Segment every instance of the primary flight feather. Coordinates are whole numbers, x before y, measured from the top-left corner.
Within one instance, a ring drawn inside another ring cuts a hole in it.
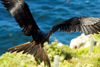
[[[22,44],[8,49],[8,50],[12,50],[12,52],[16,52],[14,51],[18,52],[23,51],[23,53],[26,53],[34,55],[37,60],[38,60],[39,57],[41,62],[44,61],[44,64],[49,66],[50,67],[51,67],[49,59],[43,44],[44,44],[44,42],[48,41],[50,36],[51,35],[59,29],[61,30],[59,31],[68,32],[81,32],[87,34],[91,34],[100,32],[100,18],[88,17],[74,17],[65,21],[62,22],[58,24],[53,26],[48,33],[46,33],[40,30],[40,29],[37,25],[31,13],[27,4],[27,3],[22,0],[0,0],[4,2],[2,3],[8,12],[11,13],[11,14],[15,19],[17,23],[18,23],[21,28],[23,28],[22,32],[24,32],[24,35],[28,36],[32,36],[33,40],[27,43]]]

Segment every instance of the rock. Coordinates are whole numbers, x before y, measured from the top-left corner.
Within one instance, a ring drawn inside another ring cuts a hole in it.
[[[61,43],[56,44],[59,46],[60,46],[64,45]]]
[[[85,48],[89,46],[90,44],[89,37],[92,35],[88,35],[82,34],[76,38],[72,39],[70,44],[70,48],[73,49],[78,48],[85,47]]]

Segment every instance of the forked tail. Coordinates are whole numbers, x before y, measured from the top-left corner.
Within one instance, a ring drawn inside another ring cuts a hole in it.
[[[41,62],[44,61],[45,66],[47,64],[49,65],[49,67],[51,67],[50,62],[47,53],[44,47],[43,47],[43,44],[39,44],[34,41],[28,42],[8,49],[8,50],[12,50],[11,52],[15,52],[16,51],[17,52],[23,51],[23,55],[24,53],[33,54],[36,59],[36,60],[39,60],[40,59]],[[13,49],[13,50],[12,49]]]

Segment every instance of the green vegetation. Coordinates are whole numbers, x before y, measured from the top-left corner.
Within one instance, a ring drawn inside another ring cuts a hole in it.
[[[48,43],[43,44],[45,45],[45,50],[46,48],[51,64],[51,66],[54,67],[54,62],[53,64],[54,56],[55,55],[59,55],[60,57],[59,67],[100,67],[100,46],[95,46],[93,47],[93,51],[92,53],[88,53],[89,51],[89,46],[88,48],[74,49],[70,49],[69,46],[65,45],[61,46],[57,46],[57,42],[52,42],[52,45],[47,45]],[[0,59],[0,67],[44,67],[44,63],[42,62],[41,64],[37,64],[33,56],[32,55],[22,54],[22,52],[18,53],[13,53],[7,52],[1,56]]]
[[[99,43],[100,46],[100,31],[99,34],[94,34],[93,36],[96,42]]]

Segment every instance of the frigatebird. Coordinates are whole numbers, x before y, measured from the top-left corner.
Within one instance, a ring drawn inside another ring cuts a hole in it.
[[[41,62],[44,61],[44,64],[49,66],[50,67],[51,67],[49,59],[43,44],[44,44],[44,42],[48,41],[50,36],[59,29],[61,30],[59,31],[68,32],[81,32],[87,34],[91,34],[100,32],[100,18],[90,17],[74,17],[64,21],[60,23],[55,25],[46,33],[41,30],[36,23],[32,15],[26,2],[22,0],[0,0],[3,1],[2,3],[8,12],[11,13],[11,14],[15,19],[17,23],[18,23],[21,28],[23,28],[22,33],[23,31],[24,35],[28,36],[32,36],[33,40],[27,43],[22,44],[8,49],[9,50],[13,50],[10,52],[19,52],[23,51],[23,55],[25,53],[34,55],[34,57],[38,60],[39,57],[40,59]]]

